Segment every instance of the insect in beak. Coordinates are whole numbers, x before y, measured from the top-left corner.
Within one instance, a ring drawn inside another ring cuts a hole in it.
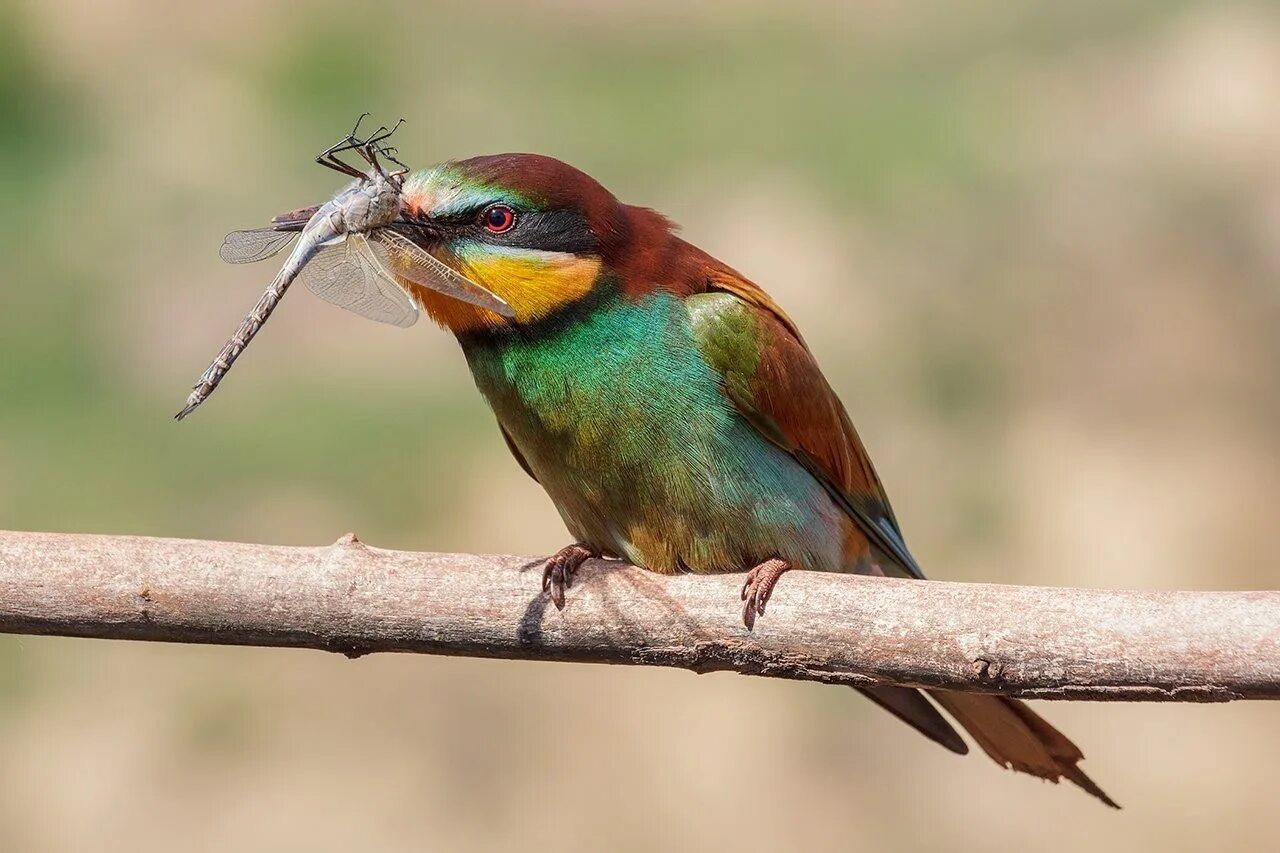
[[[219,255],[229,263],[250,263],[276,255],[298,237],[298,244],[252,310],[198,380],[177,418],[182,419],[207,399],[279,303],[290,284],[299,278],[322,299],[373,320],[405,327],[417,321],[419,308],[403,280],[511,318],[515,313],[503,299],[459,273],[408,238],[394,226],[402,223],[401,177],[409,170],[397,158],[395,149],[383,144],[400,125],[380,129],[362,140],[357,135],[362,115],[349,135],[317,156],[316,162],[355,179],[326,203],[292,210],[274,217],[269,227],[232,232],[225,239]],[[336,156],[345,151],[355,151],[370,167],[364,172]],[[379,158],[401,167],[400,171],[386,172]]]

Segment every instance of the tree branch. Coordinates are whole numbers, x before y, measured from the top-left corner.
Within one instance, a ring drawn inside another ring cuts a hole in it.
[[[1135,592],[927,582],[788,572],[752,635],[740,624],[740,575],[665,577],[617,563],[594,560],[580,571],[561,614],[539,593],[540,565],[525,558],[401,552],[369,548],[349,535],[330,547],[308,548],[133,537],[0,532],[0,632],[179,642],[301,647],[358,655],[385,651],[679,667],[855,685],[871,683],[948,688],[1034,698],[1145,701],[1215,701],[1280,698],[1280,592]]]

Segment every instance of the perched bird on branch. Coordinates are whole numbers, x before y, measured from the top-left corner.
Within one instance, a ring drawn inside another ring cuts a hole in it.
[[[511,317],[402,281],[429,315],[454,334],[516,460],[547,492],[576,541],[547,560],[543,584],[559,608],[576,568],[589,557],[617,557],[659,573],[746,572],[743,618],[748,630],[763,613],[775,583],[789,569],[895,575],[923,579],[863,444],[792,320],[761,287],[676,235],[670,221],[651,210],[622,203],[585,173],[544,155],[504,154],[451,162],[405,176],[402,192],[403,233],[444,263],[505,301]],[[933,703],[942,706],[996,763],[1055,782],[1063,776],[1111,806],[1117,805],[1077,766],[1083,755],[1073,743],[1017,699],[939,691],[875,687],[861,689],[871,699],[946,749],[966,754],[967,744]]]

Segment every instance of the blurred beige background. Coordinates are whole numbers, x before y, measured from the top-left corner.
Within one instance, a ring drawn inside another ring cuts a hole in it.
[[[338,182],[310,160],[363,110],[409,120],[396,141],[411,164],[504,150],[539,150],[581,165],[627,199],[667,211],[693,240],[763,282],[797,318],[871,448],[918,557],[935,578],[1151,588],[1277,588],[1280,571],[1280,10],[1272,4],[1189,2],[764,4],[646,3],[269,4],[46,0],[0,6],[0,527],[318,544],[352,529],[377,546],[544,554],[566,541],[554,510],[508,456],[450,338],[425,323],[407,333],[363,321],[301,293],[292,295],[214,400],[181,426],[169,420],[197,375],[261,290],[270,269],[224,267],[215,254],[223,233],[330,194]],[[1113,814],[1084,796],[942,752],[847,690],[718,675],[408,657],[349,660],[313,653],[0,637],[0,850],[617,850],[1260,849],[1277,842],[1278,707],[1058,705],[1041,709],[1086,748],[1088,769],[1127,809]]]

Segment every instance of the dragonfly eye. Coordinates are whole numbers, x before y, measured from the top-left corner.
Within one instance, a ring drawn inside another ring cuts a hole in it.
[[[510,230],[515,224],[515,213],[509,206],[502,204],[493,204],[484,209],[481,214],[481,221],[488,232],[495,234],[500,234]]]

